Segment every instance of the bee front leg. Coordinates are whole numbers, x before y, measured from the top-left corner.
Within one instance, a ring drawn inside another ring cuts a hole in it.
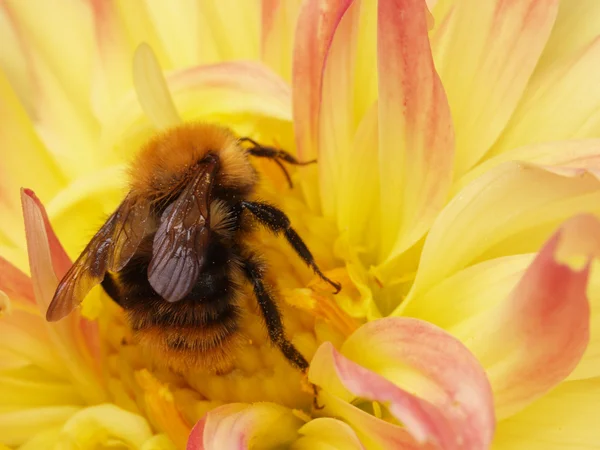
[[[266,203],[243,201],[241,206],[251,212],[256,219],[263,225],[275,233],[283,233],[288,242],[294,250],[302,259],[320,278],[335,288],[335,295],[341,290],[341,284],[333,281],[324,275],[316,263],[312,254],[302,239],[292,227],[289,219],[285,213],[279,209]]]

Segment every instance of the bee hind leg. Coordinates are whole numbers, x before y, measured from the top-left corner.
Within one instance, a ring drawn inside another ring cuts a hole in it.
[[[308,369],[309,365],[307,361],[304,357],[286,337],[279,309],[269,289],[263,282],[264,267],[256,258],[249,256],[243,263],[243,270],[245,275],[252,285],[261,312],[265,322],[270,340],[275,344],[290,363],[297,368],[304,372]]]

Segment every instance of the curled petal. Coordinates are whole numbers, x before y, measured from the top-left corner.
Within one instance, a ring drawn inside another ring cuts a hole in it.
[[[356,450],[364,450],[364,447],[351,427],[345,423],[336,419],[326,417],[314,419],[310,421],[300,428],[299,433],[301,436],[294,444],[294,449],[301,450],[326,450],[333,449]]]
[[[452,177],[454,149],[454,133],[448,102],[442,85],[434,66],[428,37],[426,3],[422,0],[392,0],[378,2],[379,141],[379,160],[381,203],[382,249],[386,249],[382,257],[393,257],[410,247],[423,235],[445,202]]]
[[[494,391],[496,411],[499,418],[512,415],[546,393],[566,378],[580,361],[589,340],[590,310],[586,292],[592,256],[600,256],[600,221],[593,217],[583,215],[569,220],[549,239],[505,301],[452,329],[452,333],[467,345],[485,367]],[[573,268],[566,262],[573,262],[573,257],[584,257],[583,267]]]
[[[370,427],[387,445],[411,442],[436,443],[445,449],[484,448],[491,440],[495,424],[490,386],[481,367],[476,360],[460,342],[436,327],[416,319],[400,318],[389,318],[367,323],[346,340],[340,354],[328,342],[322,345],[313,358],[308,378],[323,389],[324,396],[320,400],[328,409],[330,401],[335,410],[343,415],[359,433],[363,443]],[[407,428],[403,429],[374,418],[366,419],[364,413],[347,403],[358,397],[386,404],[391,414]],[[406,434],[406,430],[413,437],[412,441]]]
[[[302,422],[299,418],[293,415],[291,410],[279,405],[268,403],[258,403],[251,405],[236,403],[232,403],[217,408],[209,412],[193,427],[187,443],[187,450],[205,450],[236,449],[243,450],[252,448],[253,443],[260,442],[263,448],[275,448],[287,446],[296,438],[298,429]]]

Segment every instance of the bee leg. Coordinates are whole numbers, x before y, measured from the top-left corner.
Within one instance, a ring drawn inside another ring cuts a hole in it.
[[[107,272],[104,278],[101,283],[102,287],[108,296],[116,303],[120,305],[120,293],[119,288],[113,277],[110,272]]]
[[[258,221],[275,233],[283,232],[285,237],[290,245],[309,267],[311,267],[318,276],[335,288],[336,295],[341,289],[341,285],[333,281],[324,275],[317,265],[310,251],[299,235],[292,227],[289,219],[284,212],[273,206],[265,203],[242,201],[241,206],[251,212]]]
[[[239,142],[247,142],[254,146],[247,150],[248,154],[258,157],[268,158],[274,161],[281,169],[286,177],[286,178],[291,189],[293,186],[290,175],[287,170],[283,165],[281,161],[294,165],[299,165],[301,166],[316,163],[316,160],[304,161],[306,162],[299,161],[292,155],[282,150],[268,146],[263,146],[251,139],[246,137],[239,138]]]
[[[286,337],[280,313],[278,308],[269,290],[263,283],[263,274],[264,270],[259,261],[252,257],[249,257],[243,261],[243,269],[245,275],[251,283],[261,311],[267,327],[269,338],[280,350],[292,365],[304,372],[308,369],[309,365],[307,361],[303,356]]]

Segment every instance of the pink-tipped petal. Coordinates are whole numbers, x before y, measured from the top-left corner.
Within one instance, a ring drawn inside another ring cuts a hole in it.
[[[454,147],[454,132],[448,103],[444,90],[433,63],[428,35],[426,5],[423,0],[389,0],[379,2],[378,11],[379,132],[379,155],[382,222],[383,257],[392,257],[405,250],[422,237],[445,202],[452,178]]]
[[[240,450],[246,450],[252,448],[254,443],[260,442],[262,448],[277,448],[287,446],[296,438],[298,429],[302,423],[300,419],[292,414],[292,411],[279,405],[268,403],[257,403],[252,405],[236,403],[221,406],[207,413],[193,428],[188,439],[187,450],[219,450],[223,449]]]
[[[442,330],[428,323],[408,318],[387,318],[365,324],[346,340],[340,354],[327,342],[317,350],[310,367],[309,379],[321,387],[326,395],[319,398],[327,409],[330,401],[335,409],[341,411],[363,438],[371,428],[381,439],[380,443],[408,442],[406,431],[411,434],[413,443],[436,443],[443,449],[466,449],[485,448],[491,441],[495,424],[491,390],[483,370],[476,360],[460,342]],[[377,419],[367,419],[348,403],[357,397],[386,404],[394,417],[403,423],[405,430]]]
[[[300,9],[296,30],[296,38],[293,57],[293,69],[292,76],[294,116],[298,154],[303,160],[310,160],[317,156],[320,111],[322,98],[323,76],[328,55],[335,33],[346,11],[352,4],[354,0],[308,0],[303,3]]]
[[[503,418],[516,413],[563,381],[575,368],[583,355],[589,340],[590,310],[586,290],[592,257],[600,257],[600,221],[593,216],[581,215],[566,222],[546,243],[506,300],[494,307],[452,329],[452,333],[464,342],[478,358],[485,368],[493,388],[497,417]]]
[[[22,190],[21,196],[31,273],[35,298],[41,314],[45,316],[46,310],[52,298],[59,280],[57,274],[64,270],[66,264],[64,252],[52,230],[43,207],[31,190]],[[50,336],[67,369],[71,374],[76,383],[87,387],[87,393],[91,399],[99,400],[103,398],[103,394],[97,387],[95,376],[90,369],[100,364],[99,336],[97,323],[89,321],[75,312],[68,318],[57,324],[47,324]]]

